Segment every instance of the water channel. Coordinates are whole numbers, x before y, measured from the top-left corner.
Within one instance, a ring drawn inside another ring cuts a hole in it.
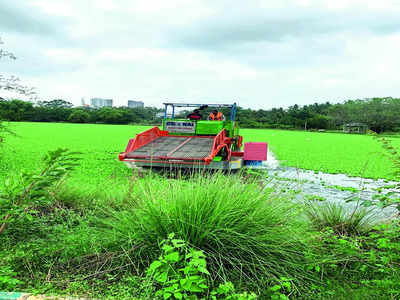
[[[273,153],[269,152],[267,161],[262,164],[261,168],[269,174],[268,178],[267,185],[273,187],[286,190],[296,191],[296,199],[301,200],[326,201],[339,202],[351,209],[360,204],[362,200],[368,200],[375,201],[374,197],[380,189],[382,195],[394,190],[384,187],[400,183],[381,179],[376,180],[357,177],[351,177],[344,174],[330,174],[300,169],[293,167],[282,166],[276,158]],[[392,217],[397,211],[393,208],[387,208],[383,209],[377,209],[375,212],[377,219],[387,219]],[[349,199],[354,199],[356,201],[348,202]]]

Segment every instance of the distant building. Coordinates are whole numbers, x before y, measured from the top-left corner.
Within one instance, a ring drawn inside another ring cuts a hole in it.
[[[144,102],[140,101],[128,100],[128,107],[131,108],[144,107]]]
[[[95,107],[93,108],[108,107],[112,107],[113,105],[113,99],[94,98],[91,98],[90,102],[90,106]]]
[[[349,123],[343,125],[343,132],[346,133],[357,133],[364,134],[367,132],[368,128],[369,127],[365,124],[361,123]]]

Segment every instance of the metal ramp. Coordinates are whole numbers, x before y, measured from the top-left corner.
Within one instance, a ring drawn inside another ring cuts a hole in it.
[[[226,130],[224,129],[214,136],[197,136],[169,135],[169,131],[161,131],[158,127],[154,127],[136,135],[135,139],[130,139],[124,152],[119,153],[119,160],[124,162],[131,167],[156,167],[175,166],[185,168],[197,167],[215,169],[230,169],[235,168],[236,161],[231,161],[231,151],[230,146],[233,140],[226,136]],[[226,156],[216,161],[213,160],[221,151]]]
[[[192,137],[181,136],[183,137],[175,136],[161,136],[146,144],[126,154],[126,158],[144,158],[149,159],[153,158],[170,159],[185,159],[202,160],[211,154],[214,140],[214,137]]]

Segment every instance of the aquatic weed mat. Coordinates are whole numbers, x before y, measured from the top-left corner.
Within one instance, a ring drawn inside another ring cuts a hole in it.
[[[271,151],[275,154],[281,165],[316,171],[320,171],[325,173],[338,174],[342,173],[352,176],[377,179],[379,178],[394,179],[393,175],[391,174],[394,170],[391,161],[383,155],[384,151],[380,143],[375,140],[373,136],[367,135],[360,135],[337,133],[326,133],[298,131],[259,129],[242,129],[241,133],[244,137],[244,142],[254,141],[259,142],[267,142]],[[390,138],[394,147],[400,150],[400,138],[396,135],[391,135]]]

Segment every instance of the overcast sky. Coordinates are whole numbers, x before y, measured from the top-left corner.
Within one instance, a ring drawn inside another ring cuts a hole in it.
[[[164,100],[191,102],[236,102],[243,107],[259,108],[286,107],[297,103],[301,105],[324,101],[339,102],[347,99],[391,96],[400,98],[400,0],[394,0],[276,0],[255,1],[161,0],[154,1],[114,0],[70,0],[66,1],[44,0],[0,0],[0,37],[4,43],[3,48],[17,55],[16,61],[0,59],[0,74],[19,76],[24,84],[36,87],[39,97],[44,100],[60,98],[79,104],[82,97],[87,100],[93,97],[114,98],[114,105],[125,105],[128,99],[144,101],[146,106],[160,106]],[[0,96],[9,96],[0,91]]]

